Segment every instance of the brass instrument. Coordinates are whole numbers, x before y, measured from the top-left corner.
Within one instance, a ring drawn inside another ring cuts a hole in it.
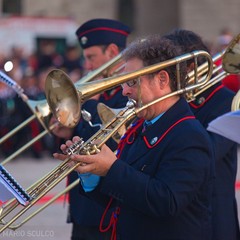
[[[205,63],[198,67],[198,76],[204,76],[206,72],[210,71],[206,78],[205,84],[202,77],[200,80],[203,84],[199,84],[195,87],[191,87],[195,82],[196,73],[193,70],[188,76],[189,80],[187,85],[191,85],[186,89],[175,92],[180,94],[183,92],[188,92],[196,94],[199,94],[199,89],[206,89],[220,81],[221,76],[226,76],[223,74],[229,74],[225,71],[222,71],[223,73],[217,75],[213,78],[209,80],[211,73],[211,63],[209,69],[209,60]],[[39,212],[45,208],[53,202],[58,197],[69,191],[72,187],[68,186],[65,190],[60,193],[47,203],[41,208],[39,210],[32,214],[19,224],[15,225],[10,225],[24,213],[20,213],[14,217],[16,218],[9,223],[3,222],[3,218],[10,212],[19,205],[15,200],[10,201],[2,210],[2,214],[0,214],[0,220],[2,219],[3,224],[9,224],[5,228],[0,230],[0,232],[7,228],[15,229],[19,227],[23,224],[28,221]],[[43,189],[42,185],[46,184],[49,177],[54,173],[54,181],[60,182],[62,180],[57,177],[60,176],[60,171],[64,172],[64,165],[66,169],[66,163],[62,163],[59,167],[55,169],[27,190],[29,193],[33,194],[33,189],[42,189],[34,195],[39,199],[44,195],[46,190],[42,193]],[[111,126],[115,125],[116,131],[124,125],[123,121],[120,126],[115,124],[120,120],[128,121],[129,117],[124,120],[123,117],[123,109],[113,111],[110,109],[109,119],[111,119],[110,126],[106,123],[105,127],[99,131],[99,134],[105,135],[110,133],[114,134],[110,128]],[[223,55],[223,53],[218,53],[213,59],[214,62],[221,58]],[[96,136],[95,134],[91,139],[86,142],[85,146],[92,143],[90,142],[97,137]],[[213,72],[218,73],[221,69],[222,66],[214,68]],[[125,74],[125,78],[122,82],[127,81],[135,77],[129,78],[133,75],[126,76]],[[193,98],[197,95],[192,96],[189,93],[190,98],[186,98],[189,102]],[[13,208],[9,208],[14,201],[15,206]],[[74,183],[77,185],[80,180],[76,180]],[[31,202],[30,208],[36,202]],[[131,109],[133,110],[135,115],[137,110],[136,110]],[[146,74],[143,70],[141,74]],[[92,151],[88,150],[88,152],[92,154]],[[73,169],[79,165],[75,165],[72,169]],[[98,85],[101,86],[101,80]],[[107,118],[103,121],[107,122]],[[96,138],[101,138],[101,135]],[[162,66],[164,68],[164,62]],[[70,161],[67,158],[66,161]],[[27,209],[23,212],[25,212],[29,209]],[[79,151],[82,153],[80,148]],[[60,76],[65,76],[64,74]],[[97,92],[94,88],[93,90]],[[98,147],[100,148],[100,144]],[[95,148],[94,146],[91,148]],[[225,60],[222,61],[225,62]]]
[[[207,57],[210,55],[204,51],[197,51],[190,54],[185,54],[183,60],[177,59],[169,60],[163,63],[156,64],[149,67],[146,67],[138,71],[131,73],[118,75],[117,77],[112,77],[101,80],[96,81],[75,86],[72,82],[70,78],[64,72],[60,70],[53,70],[49,73],[47,77],[45,86],[46,96],[48,102],[51,110],[53,114],[59,122],[63,125],[67,127],[74,127],[78,122],[80,118],[80,111],[82,103],[93,96],[97,94],[107,90],[124,83],[126,79],[130,80],[138,77],[142,75],[166,68],[166,66],[177,64],[178,68],[181,62],[185,60],[185,58],[197,58],[197,55],[203,54],[207,59],[207,61],[212,63],[212,59]],[[195,69],[196,73],[195,76],[197,79],[197,63]],[[208,70],[212,72],[212,68]]]
[[[89,82],[98,77],[99,76],[101,76],[105,78],[108,77],[113,76],[117,73],[121,72],[121,71],[124,66],[125,65],[121,62],[122,60],[122,53],[119,53],[119,54],[98,68],[89,73],[74,84],[77,86],[84,83]]]
[[[97,111],[101,121],[103,124],[104,125],[105,125],[110,121],[115,118],[118,113],[124,109],[122,108],[118,109],[114,109],[109,107],[106,105],[102,103],[98,103],[97,107]],[[127,122],[126,124],[119,128],[117,132],[112,137],[115,142],[119,143],[121,136],[123,136],[126,131],[129,124]]]
[[[16,92],[29,107],[34,114],[34,115],[25,120],[25,121],[18,126],[3,137],[0,140],[0,145],[10,137],[12,136],[22,128],[28,124],[30,122],[36,118],[38,118],[38,119],[44,128],[47,129],[47,123],[49,118],[50,110],[46,101],[37,101],[29,100],[27,96],[24,93],[23,89],[12,79],[0,70],[0,80],[4,82],[5,83]]]
[[[17,83],[4,73],[0,71],[0,80],[4,82],[5,83],[17,93],[28,106],[31,110],[33,113],[33,115],[27,119],[15,128],[5,135],[0,139],[0,144],[1,144],[16,133],[25,126],[32,121],[37,118],[41,124],[45,129],[45,130],[26,144],[19,149],[4,160],[1,164],[3,165],[10,161],[11,160],[16,156],[22,152],[49,132],[56,124],[52,126],[48,127],[49,122],[51,114],[49,107],[46,100],[38,101],[29,100],[29,98],[25,95],[23,90]]]
[[[240,49],[240,34],[239,34],[234,38],[233,38],[224,54],[223,59],[223,64],[222,62],[223,68],[226,72],[234,74],[238,74],[240,70]]]
[[[223,59],[223,67],[225,70],[226,71],[233,74],[239,74],[240,70],[240,34],[230,42],[230,47]],[[232,111],[236,111],[240,109],[240,90],[239,90],[233,99],[231,109]]]
[[[33,113],[33,115],[27,119],[15,128],[5,135],[0,139],[0,144],[1,144],[11,137],[30,122],[37,118],[45,130],[40,134],[34,138],[15,152],[5,159],[1,164],[3,165],[10,161],[11,160],[16,156],[22,152],[49,132],[56,124],[52,126],[48,127],[49,122],[51,115],[51,113],[48,105],[46,100],[37,101],[31,100],[25,95],[23,90],[17,83],[4,73],[0,71],[0,80],[4,82],[5,83],[17,93],[28,106]]]
[[[213,63],[214,63],[223,58],[222,65],[218,66],[214,64],[213,73],[214,77],[209,80],[206,85],[201,86],[194,91],[187,93],[187,101],[189,102],[195,99],[199,95],[205,91],[209,88],[222,80],[231,73],[239,73],[240,68],[232,67],[240,64],[240,47],[239,43],[240,35],[239,33],[231,42],[227,48],[223,51],[215,55],[212,59]],[[97,107],[98,107],[98,113],[101,120],[104,125],[110,120],[114,118],[122,109],[113,109],[107,106],[100,102]],[[208,63],[206,62],[198,67],[197,72],[199,78],[204,76],[208,70]],[[240,90],[234,98],[232,105],[233,110],[240,110]],[[187,75],[188,83],[193,83],[195,80],[195,71],[192,71]],[[123,135],[126,130],[126,126],[123,126],[119,131],[114,139],[115,141],[119,141],[119,137]],[[234,58],[231,56],[234,55]],[[239,52],[236,51],[239,50]]]
[[[82,87],[78,94],[71,81],[66,74],[59,70],[54,70],[50,72],[46,82],[46,93],[49,104],[54,113],[59,120],[65,120],[60,117],[61,113],[68,114],[66,106],[74,106],[69,110],[74,111],[79,107],[80,110],[80,102],[97,93],[126,82],[139,76],[151,73],[171,66],[176,65],[178,88],[176,91],[155,100],[141,107],[136,107],[134,103],[130,102],[127,107],[120,111],[115,118],[109,122],[89,139],[85,142],[81,141],[70,147],[68,153],[70,156],[75,153],[86,154],[94,154],[100,151],[103,144],[117,132],[119,128],[123,126],[127,122],[134,117],[141,111],[158,102],[173,96],[186,93],[206,84],[212,75],[213,65],[211,57],[206,51],[196,51],[147,67],[143,68],[137,71],[121,75],[117,77],[100,80],[91,83],[85,84],[86,88]],[[68,157],[49,173],[26,190],[32,199],[27,206],[22,206],[22,209],[15,214],[9,221],[3,220],[20,205],[16,199],[10,200],[1,208],[0,215],[0,220],[3,225],[0,231],[0,233],[7,228],[15,229],[22,224],[12,225],[39,200],[61,181],[71,172],[81,164],[75,162],[70,166],[71,157]],[[196,80],[193,84],[182,87],[180,83],[180,63],[199,56],[205,56],[209,64],[208,71],[205,79],[200,81]],[[73,126],[75,122],[80,116],[76,115],[72,115],[73,124],[68,118],[67,123]],[[27,219],[28,221],[31,217],[30,215]],[[77,103],[71,102],[76,100]]]
[[[210,87],[214,85],[222,80],[227,76],[231,74],[238,74],[240,71],[240,34],[239,34],[234,37],[225,50],[217,54],[213,57],[213,64],[222,58],[222,64],[218,66],[214,65],[213,73],[214,77],[211,78],[206,85],[199,88],[195,91],[192,97],[193,100],[199,95]],[[199,67],[200,76],[203,75],[207,70],[207,63],[203,64]],[[193,72],[192,72],[188,74],[189,81],[194,81],[194,79]]]
[[[57,125],[57,123],[53,124],[49,127],[49,121],[51,118],[52,114],[50,110],[49,106],[46,100],[37,101],[29,100],[27,96],[23,93],[23,89],[14,81],[5,74],[0,72],[0,80],[2,80],[15,90],[18,94],[27,104],[33,113],[33,115],[27,119],[22,123],[14,129],[0,139],[0,144],[7,140],[8,138],[12,136],[32,121],[37,118],[43,126],[45,130],[43,131],[34,138],[19,149],[13,153],[1,162],[2,165],[4,165],[21,153],[37,141],[53,130]],[[97,69],[91,72],[82,78],[74,84],[77,86],[84,83],[88,82],[92,80],[100,75],[104,75],[104,76],[108,75],[110,76],[115,74],[120,71],[123,65],[121,61],[122,54],[121,53]]]
[[[219,82],[229,74],[228,72],[224,71],[223,72],[222,65],[218,66],[215,65],[213,70],[213,74],[217,74],[209,80],[206,84],[201,86],[194,91],[190,91],[191,93],[187,99],[188,103],[194,99],[200,94],[210,87],[214,85]],[[104,126],[106,124],[117,116],[123,109],[114,109],[110,108],[102,103],[99,103],[97,107],[98,107],[98,113],[101,120]],[[120,136],[122,136],[126,130],[128,124],[125,124],[119,128],[115,135],[111,136],[117,143],[119,140]],[[208,70],[208,63],[206,62],[198,67],[197,72],[198,70],[198,77],[204,77],[204,75]],[[215,55],[212,59],[214,63],[219,60],[228,53],[228,52],[231,47],[231,44],[227,49],[227,50],[219,53]],[[188,82],[190,83],[194,83],[195,71],[193,71],[188,74]],[[68,191],[66,188],[60,195],[64,194]],[[240,90],[238,96],[240,100]],[[235,39],[239,38],[239,34]],[[47,204],[47,202],[45,207],[46,207],[50,204]],[[223,60],[224,64],[226,60]],[[240,106],[240,104],[237,105]]]

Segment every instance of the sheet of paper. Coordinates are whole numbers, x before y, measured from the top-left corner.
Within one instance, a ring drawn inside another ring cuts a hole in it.
[[[4,202],[9,200],[15,197],[9,189],[7,188],[6,187],[1,178],[0,179],[0,201]]]
[[[15,198],[23,205],[27,205],[29,200],[30,200],[30,197],[20,185],[3,166],[0,165],[0,201],[4,202],[10,199]]]
[[[240,144],[240,111],[234,111],[225,114],[217,118],[211,122],[210,122],[208,127],[207,130],[218,134],[223,136],[227,138]]]

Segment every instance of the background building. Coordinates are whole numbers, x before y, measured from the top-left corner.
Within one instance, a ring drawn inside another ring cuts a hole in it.
[[[238,34],[240,18],[239,11],[240,4],[239,0],[203,0],[199,1],[185,0],[90,0],[86,1],[82,0],[43,0],[39,1],[33,0],[0,0],[0,11],[3,17],[9,16],[13,14],[18,16],[57,17],[62,17],[70,19],[74,21],[79,25],[85,21],[94,18],[112,18],[121,20],[132,27],[134,31],[132,37],[141,36],[146,34],[155,33],[163,34],[177,27],[185,28],[199,33],[207,42],[214,43],[216,37],[223,28],[229,28],[234,34]]]

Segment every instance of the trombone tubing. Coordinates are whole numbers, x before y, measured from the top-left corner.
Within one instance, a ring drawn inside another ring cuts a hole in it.
[[[64,190],[57,194],[52,198],[48,201],[41,207],[34,212],[23,220],[23,221],[18,224],[9,226],[8,228],[14,230],[18,229],[20,227],[30,220],[35,216],[46,208],[56,200],[63,195],[68,192],[79,184],[80,180],[79,178],[65,188]]]
[[[4,142],[9,138],[12,136],[22,128],[26,126],[24,125],[26,125],[32,121],[37,117],[33,114],[32,116],[27,119],[15,128],[5,135],[0,139],[0,145]]]
[[[0,163],[3,165],[4,165],[10,161],[18,155],[24,151],[33,144],[44,136],[50,131],[54,129],[58,123],[56,123],[52,125],[49,128],[49,130],[46,130],[46,129],[39,134],[34,138],[27,143],[19,149],[5,159]]]
[[[39,181],[37,182],[40,184],[34,184],[32,189],[31,189],[29,194],[32,198],[27,206],[23,207],[23,209],[16,214],[12,219],[5,223],[3,227],[0,229],[0,233],[4,231],[6,229],[20,217],[29,209],[39,200],[44,196],[61,181],[72,171],[73,171],[76,166],[75,166],[71,168],[67,171],[65,171],[67,168],[67,163],[68,163],[70,158],[69,158],[64,161],[52,171]],[[3,223],[3,218],[13,211],[16,207],[20,205],[19,202],[18,204],[14,204],[11,208],[11,205],[7,210],[7,212],[3,212],[2,217],[1,215],[0,219]],[[58,171],[61,170],[61,167],[63,171],[60,173],[64,173],[62,175],[58,174]],[[9,203],[7,201],[7,207],[12,201],[11,199]],[[51,177],[55,179],[50,179]]]
[[[144,75],[152,73],[156,71],[159,71],[163,69],[173,65],[177,65],[184,61],[186,61],[192,58],[196,58],[199,56],[197,55],[202,55],[206,57],[207,59],[208,64],[209,68],[208,71],[209,71],[207,75],[212,74],[213,66],[212,58],[211,58],[210,54],[205,51],[194,51],[191,53],[187,53],[169,60],[149,66],[143,68],[136,71],[125,74],[122,74],[116,77],[112,77],[104,79],[105,80],[96,80],[96,81],[85,84],[80,85],[81,87],[81,91],[82,99],[80,100],[84,101],[97,94],[107,90],[113,87],[121,84],[138,77],[142,75]]]
[[[95,70],[89,73],[85,76],[80,79],[80,80],[75,83],[75,85],[81,84],[91,81],[96,77],[101,74],[109,68],[113,67],[115,63],[116,64],[122,57],[122,53],[119,54],[112,59]]]

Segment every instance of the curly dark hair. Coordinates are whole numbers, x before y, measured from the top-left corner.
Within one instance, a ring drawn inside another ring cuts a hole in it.
[[[160,37],[159,35],[152,35],[145,38],[138,39],[130,44],[123,52],[123,59],[126,61],[133,58],[137,58],[142,60],[144,68],[151,65],[160,63],[174,58],[180,56],[182,52],[179,46],[174,45],[173,42],[168,39]],[[168,67],[164,68],[168,73],[171,80],[170,85],[172,91],[177,91],[177,75],[176,64]],[[181,87],[185,87],[185,82],[187,70],[186,67],[186,63],[180,63],[180,81]],[[157,70],[156,72],[150,74],[148,75],[152,76],[158,72]]]
[[[174,30],[167,34],[163,36],[163,37],[168,39],[174,42],[174,44],[179,45],[182,49],[182,54],[189,53],[193,51],[202,50],[208,52],[210,52],[207,46],[204,42],[202,38],[197,34],[192,31],[184,29],[174,29]],[[199,57],[198,62],[200,64],[204,63],[207,60],[203,57]],[[188,61],[187,64],[189,65],[194,61],[192,60],[190,61]]]

